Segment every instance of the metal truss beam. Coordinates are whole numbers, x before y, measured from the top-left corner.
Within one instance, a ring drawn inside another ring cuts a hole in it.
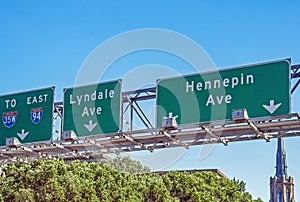
[[[125,113],[129,113],[129,119],[127,123],[129,124],[129,131],[133,131],[133,120],[135,115],[139,118],[146,128],[154,128],[152,123],[151,123],[149,119],[143,111],[141,107],[139,106],[138,102],[141,101],[148,100],[156,98],[156,87],[152,87],[152,88],[139,89],[139,90],[124,92],[122,95],[122,105],[124,110],[122,110],[122,119],[123,119],[121,127],[122,131],[124,131],[123,123],[125,115]],[[125,107],[123,106],[126,105]]]
[[[203,124],[199,123],[193,124],[183,125],[173,130],[167,130],[162,128],[156,129],[146,129],[134,131],[122,132],[104,135],[101,134],[89,137],[79,137],[77,141],[71,143],[63,141],[47,142],[43,144],[37,143],[22,145],[15,148],[0,147],[0,164],[4,164],[16,162],[27,162],[40,159],[57,159],[62,158],[66,160],[78,159],[91,161],[98,160],[108,154],[118,154],[121,152],[131,152],[145,150],[152,151],[158,149],[177,147],[184,146],[187,150],[190,146],[199,145],[212,144],[221,143],[225,145],[232,142],[258,140],[264,140],[268,141],[273,138],[286,137],[295,137],[300,136],[300,116],[297,114],[282,115],[284,116],[254,118],[250,119],[245,122],[238,122],[230,121],[216,122],[209,124]]]
[[[300,76],[300,64],[296,65],[292,65],[291,68],[292,74],[291,72],[291,76],[292,80],[294,78],[299,78]]]
[[[299,85],[300,83],[300,63],[299,65],[295,65],[291,66],[291,79],[298,79],[296,83],[294,85],[291,90],[291,94],[293,94],[293,93]]]

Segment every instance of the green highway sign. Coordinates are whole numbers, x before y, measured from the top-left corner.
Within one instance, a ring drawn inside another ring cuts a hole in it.
[[[64,103],[63,126],[63,131],[67,131],[72,130],[79,136],[87,136],[99,134],[104,134],[117,132],[120,130],[121,93],[121,80],[115,81],[86,86],[77,87],[73,88],[65,89],[64,94]]]
[[[5,145],[6,138],[16,138],[22,143],[27,143],[41,141],[50,140],[52,136],[53,110],[54,96],[54,87],[49,88],[13,94],[0,96],[0,111],[2,118],[2,122],[0,125],[0,145]]]
[[[232,114],[232,110],[242,109],[246,109],[250,118],[256,117],[282,115],[290,113],[290,60],[282,60],[272,62],[259,64],[204,73],[174,78],[159,80],[157,84],[157,128],[162,126],[161,120],[165,117],[176,117],[177,124],[185,124],[201,122],[207,122],[227,119],[231,119]]]

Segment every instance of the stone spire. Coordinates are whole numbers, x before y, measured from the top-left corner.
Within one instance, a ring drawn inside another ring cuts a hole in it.
[[[277,152],[276,161],[276,176],[280,179],[284,178],[282,177],[288,178],[287,173],[286,153],[284,149],[284,140],[282,138],[278,138]]]

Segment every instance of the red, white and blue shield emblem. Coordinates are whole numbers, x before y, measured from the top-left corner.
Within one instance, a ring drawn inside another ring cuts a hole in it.
[[[3,123],[5,127],[10,128],[16,123],[17,116],[17,112],[5,112],[7,113],[3,113],[2,120]]]
[[[31,120],[34,124],[38,124],[41,120],[43,116],[43,109],[41,108],[35,108],[31,110]]]

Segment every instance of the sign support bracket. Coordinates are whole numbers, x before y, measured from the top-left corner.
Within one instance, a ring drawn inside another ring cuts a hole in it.
[[[173,136],[168,133],[169,132],[162,131],[161,133],[173,142],[175,142],[180,145],[186,148],[187,149],[189,149],[189,145],[184,143],[179,139],[174,137],[171,137]]]
[[[123,137],[134,144],[138,145],[141,149],[150,150],[148,151],[153,152],[153,149],[150,147],[145,146],[144,144],[140,142],[135,140],[129,136],[124,134],[122,134],[122,138]]]
[[[112,150],[111,150],[103,145],[102,145],[94,140],[88,139],[87,138],[87,142],[88,142],[102,149],[105,149],[107,153],[113,153]]]
[[[250,127],[256,132],[258,138],[261,137],[267,141],[268,142],[270,142],[270,138],[269,138],[256,126],[253,122],[248,120],[247,122]]]
[[[214,133],[207,127],[202,125],[201,128],[206,131],[207,134],[212,137],[217,139],[219,141],[223,143],[225,145],[223,146],[228,146],[228,140],[223,139],[219,136]]]

